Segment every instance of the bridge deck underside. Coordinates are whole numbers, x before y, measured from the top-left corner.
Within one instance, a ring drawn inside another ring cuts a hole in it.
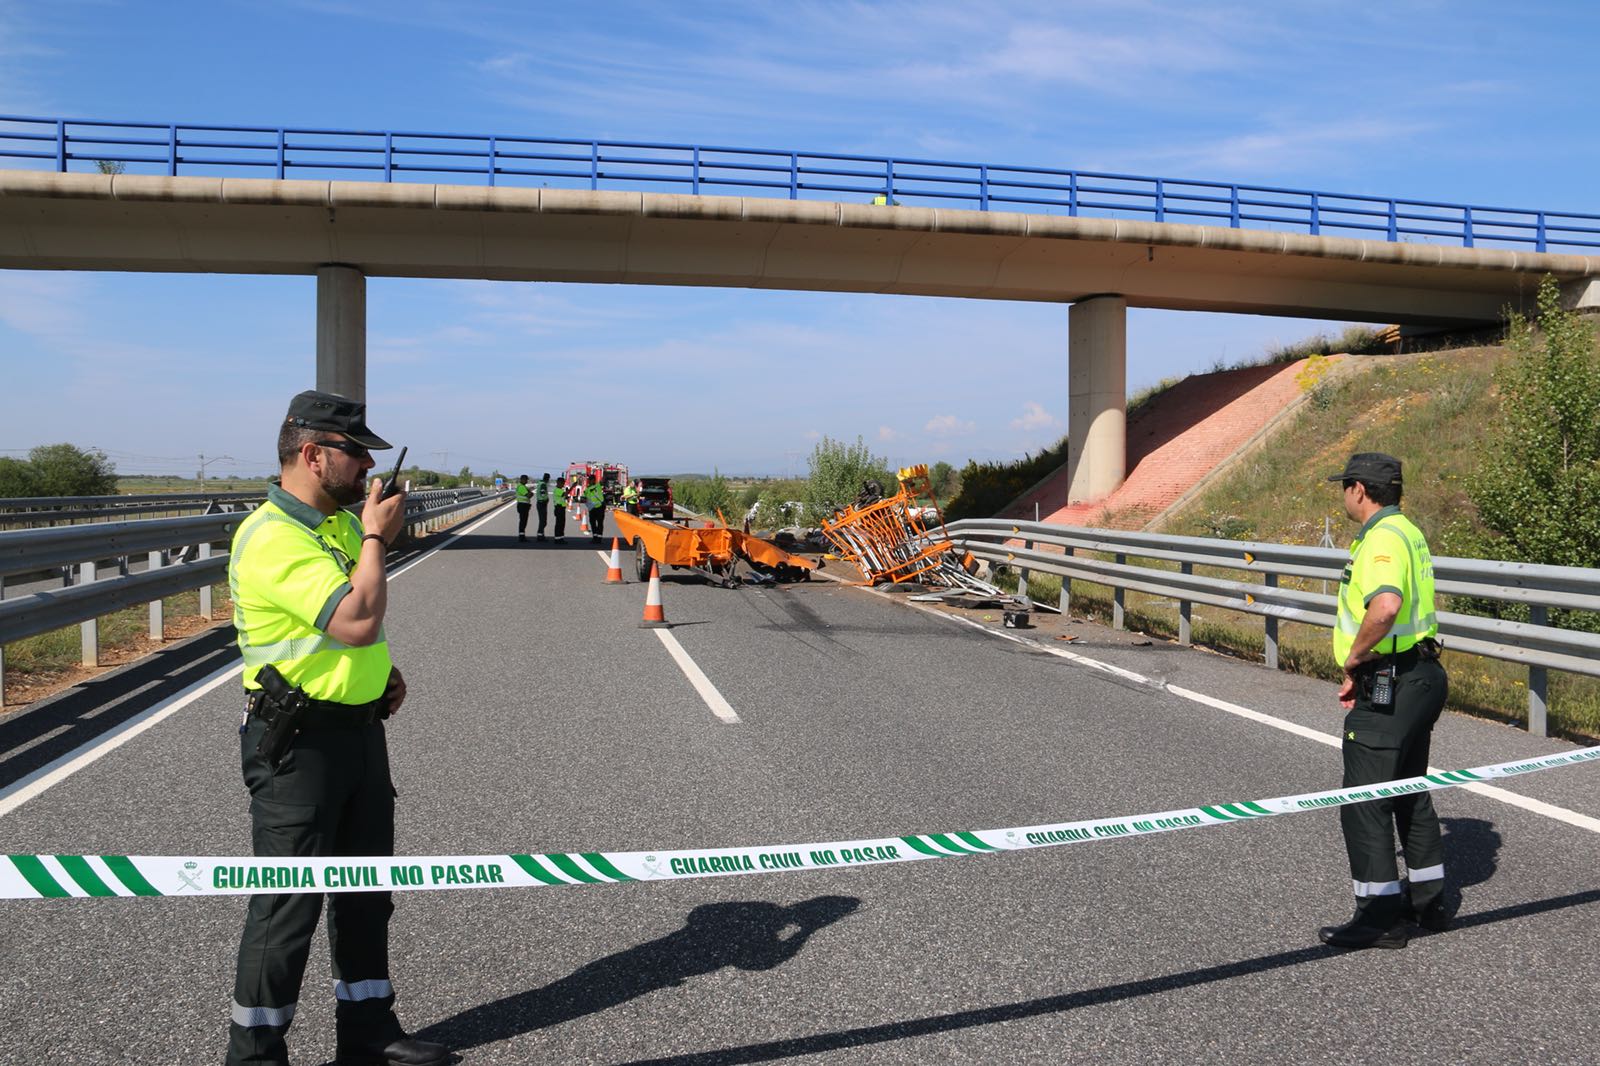
[[[1566,280],[1600,275],[1600,258],[1368,241],[1183,225],[799,201],[420,185],[83,175],[0,170],[0,268],[306,274],[327,263],[349,264],[370,275],[848,291],[1070,303],[1095,294],[1124,294],[1130,306],[1420,324],[1467,324],[1495,321],[1505,305],[1525,306],[1545,272]]]

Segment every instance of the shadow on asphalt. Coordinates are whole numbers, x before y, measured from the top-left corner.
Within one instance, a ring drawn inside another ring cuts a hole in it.
[[[152,655],[89,680],[0,719],[0,787],[7,786],[156,705],[239,658],[235,629],[228,623],[166,647]]]
[[[458,1051],[532,1032],[614,1007],[659,989],[681,985],[690,978],[731,966],[750,971],[771,970],[798,954],[812,934],[856,911],[861,901],[855,897],[823,896],[786,906],[761,901],[706,904],[692,910],[681,930],[593,962],[553,983],[467,1010],[414,1034],[421,1039],[440,1042]]]
[[[1319,945],[1182,973],[995,1006],[719,1050],[634,1061],[628,1066],[729,1066],[858,1048],[1099,1006],[1320,961],[1344,954],[1338,949]],[[1454,930],[1468,929],[1600,902],[1600,890],[1589,891],[1458,917]]]

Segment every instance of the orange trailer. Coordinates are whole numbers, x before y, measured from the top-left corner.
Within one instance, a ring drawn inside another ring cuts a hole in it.
[[[636,559],[636,571],[641,581],[648,579],[651,561],[664,568],[693,570],[725,588],[738,582],[734,571],[741,560],[754,572],[778,580],[808,580],[816,564],[806,558],[788,553],[766,541],[726,526],[709,523],[699,527],[640,517],[621,510],[611,512],[618,534],[633,547]]]

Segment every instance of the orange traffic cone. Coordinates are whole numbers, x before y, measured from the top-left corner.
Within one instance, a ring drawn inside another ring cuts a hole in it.
[[[658,566],[652,561],[646,601],[642,620],[639,624],[639,628],[668,628],[669,624],[664,617],[661,596],[661,587]]]
[[[588,508],[585,506],[580,506],[580,528],[583,533],[589,533],[588,514]]]
[[[621,569],[619,546],[617,537],[613,537],[610,558],[605,583],[625,583]]]

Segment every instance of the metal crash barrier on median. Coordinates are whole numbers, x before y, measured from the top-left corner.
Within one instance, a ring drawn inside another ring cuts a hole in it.
[[[1336,594],[1279,587],[1282,576],[1320,580],[1337,588],[1348,554],[1336,549],[1098,529],[996,519],[966,519],[948,526],[954,544],[980,558],[1020,569],[1019,595],[1027,596],[1027,576],[1033,570],[1063,577],[1061,609],[1067,611],[1070,578],[1108,586],[1113,589],[1113,627],[1123,628],[1125,592],[1131,590],[1175,600],[1179,608],[1179,643],[1191,643],[1191,607],[1196,603],[1264,616],[1266,665],[1277,668],[1279,619],[1332,628],[1336,618]],[[1528,606],[1529,623],[1439,611],[1440,638],[1450,650],[1524,664],[1529,668],[1529,731],[1547,735],[1548,669],[1600,677],[1600,635],[1548,625],[1549,609],[1600,611],[1600,569],[1554,566],[1434,556],[1435,589],[1440,593]],[[1195,574],[1196,566],[1241,571],[1243,580]]]
[[[150,604],[150,638],[163,639],[163,598],[198,588],[202,616],[212,615],[211,587],[227,579],[227,545],[248,512],[231,512],[156,519],[97,523],[0,532],[0,707],[4,697],[4,644],[76,624],[82,625],[82,662],[88,666],[99,665],[98,618],[143,603]],[[404,525],[409,533],[429,532],[459,513],[498,504],[510,495],[509,490],[471,489],[426,490],[408,495]],[[7,581],[59,582],[58,586],[7,595]],[[102,570],[115,567],[116,576],[101,578]]]

